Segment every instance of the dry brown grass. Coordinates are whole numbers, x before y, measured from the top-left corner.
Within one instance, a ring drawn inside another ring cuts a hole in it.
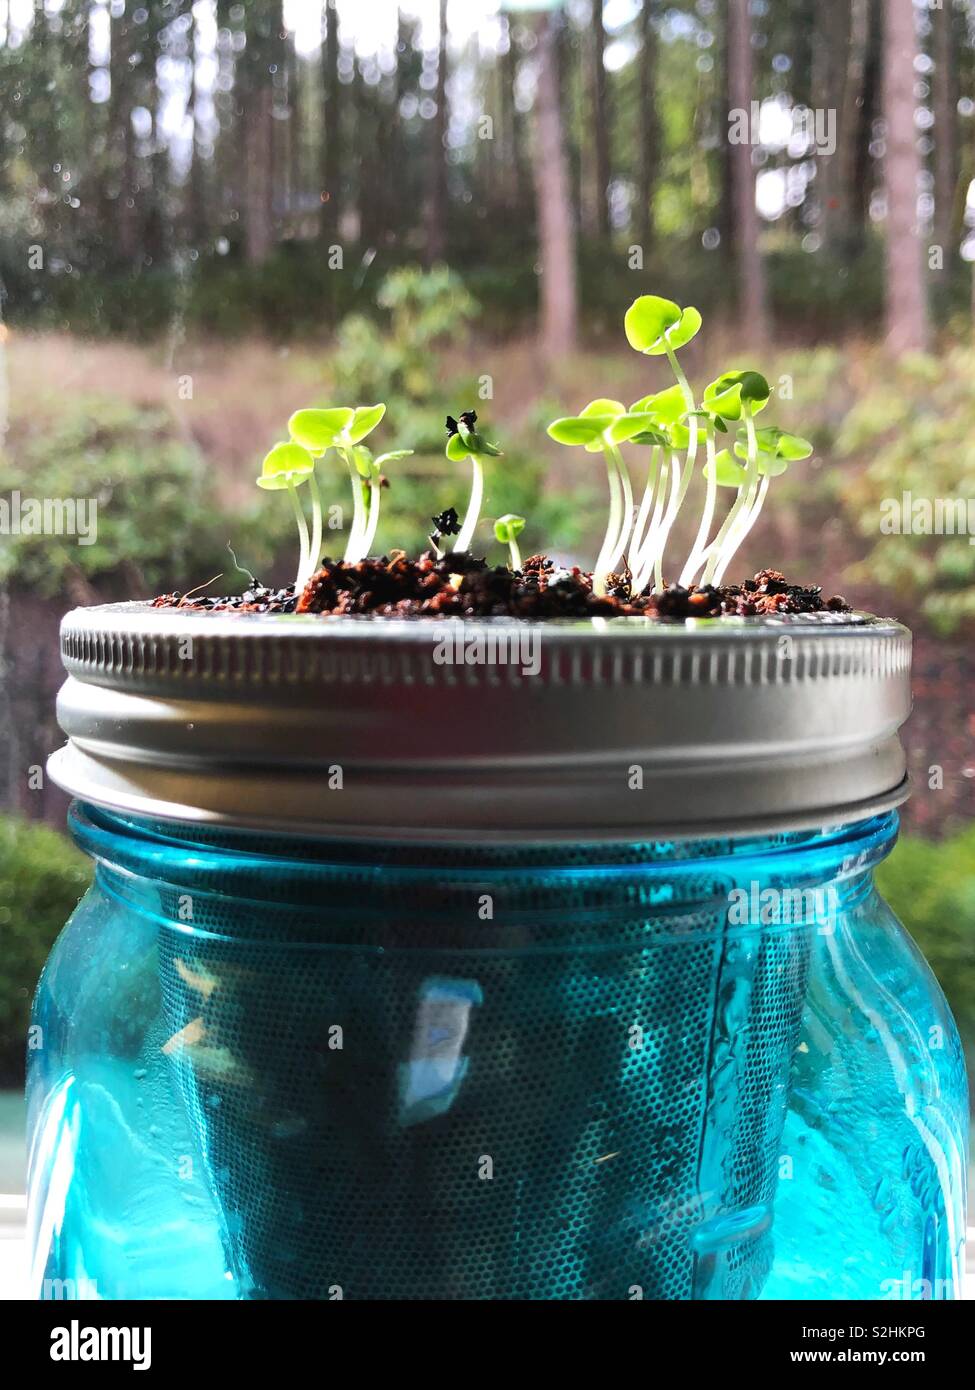
[[[328,345],[279,346],[254,339],[186,345],[174,353],[166,343],[150,346],[77,338],[65,334],[13,332],[6,341],[13,440],[19,430],[40,428],[66,397],[115,398],[130,404],[164,410],[179,433],[194,443],[215,470],[226,506],[248,505],[253,499],[253,481],[260,456],[282,433],[287,416],[300,405],[327,401],[331,389]],[[482,410],[501,439],[516,439],[549,462],[549,486],[554,492],[573,493],[582,485],[601,496],[601,462],[583,451],[560,448],[545,437],[545,409],[575,411],[595,395],[607,394],[628,403],[671,382],[666,361],[642,358],[626,349],[580,352],[552,371],[546,369],[531,338],[495,345],[474,344],[443,356],[438,369],[445,388],[460,375],[492,374],[495,398]],[[812,580],[826,568],[839,576],[849,555],[851,539],[836,522],[812,535],[782,488],[776,505],[757,527],[742,556],[743,570],[783,555],[793,556],[797,579]],[[729,364],[743,365],[752,357],[737,350],[733,333],[721,331],[691,345],[684,365],[698,386]],[[675,551],[690,539],[694,518],[682,516],[675,539]],[[594,513],[584,544],[597,544],[602,518]],[[804,417],[800,398],[782,422],[797,427]],[[847,354],[851,372],[866,370],[867,354]],[[192,378],[192,396],[185,399],[185,377]]]
[[[20,421],[42,421],[63,397],[116,398],[140,407],[161,409],[171,418],[175,430],[191,439],[216,469],[229,504],[249,500],[256,463],[294,409],[327,389],[327,355],[320,350],[279,348],[259,341],[195,346],[172,356],[165,346],[143,347],[126,343],[85,340],[62,334],[11,333],[7,345],[11,422],[15,431]]]

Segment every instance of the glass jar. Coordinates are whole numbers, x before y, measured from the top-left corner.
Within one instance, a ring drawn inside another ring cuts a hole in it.
[[[56,945],[37,994],[30,1083],[32,1231],[39,1288],[117,1298],[956,1298],[962,1257],[966,1094],[961,1048],[940,989],[871,882],[897,831],[893,813],[829,831],[756,838],[463,854],[385,845],[355,855],[342,845],[256,838],[132,820],[81,806],[72,813],[73,836],[97,861],[97,880]]]
[[[903,628],[763,624],[554,634],[544,662],[450,680],[439,724],[414,626],[396,653],[384,628],[352,629],[359,656],[329,664],[320,657],[334,632],[319,621],[288,655],[265,623],[225,631],[173,619],[157,633],[144,610],[69,615],[64,650],[71,678],[59,704],[69,742],[52,769],[73,792],[75,840],[96,860],[96,881],[55,947],[38,989],[29,1051],[30,1217],[35,1288],[41,1298],[758,1299],[959,1297],[964,1221],[967,1094],[960,1042],[937,983],[872,883],[874,865],[891,850],[904,774],[896,731],[907,709]],[[174,657],[180,622],[198,634],[190,673]],[[518,726],[472,724],[474,710],[522,714]],[[836,719],[852,690],[869,700]]]

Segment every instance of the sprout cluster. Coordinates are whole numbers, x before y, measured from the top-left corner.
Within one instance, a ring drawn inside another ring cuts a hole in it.
[[[811,456],[811,443],[775,427],[757,429],[754,417],[767,405],[772,393],[768,381],[754,370],[730,370],[709,383],[698,402],[676,355],[699,331],[702,321],[699,311],[650,294],[637,299],[625,315],[625,332],[631,347],[647,356],[667,356],[677,384],[642,398],[627,409],[622,402],[602,397],[591,402],[576,416],[557,419],[547,429],[554,440],[605,454],[609,485],[609,514],[606,532],[594,569],[594,592],[605,593],[611,577],[620,573],[624,558],[631,574],[631,593],[664,588],[664,550],[695,473],[703,435],[705,490],[703,508],[695,539],[679,576],[680,584],[720,585],[731,560],[755,524],[765,500],[771,478],[785,472],[790,462]],[[643,445],[649,450],[645,486],[637,506],[622,445]],[[734,489],[734,499],[712,536],[719,488]],[[729,447],[717,448],[718,435],[728,437]]]
[[[676,355],[698,333],[703,319],[697,309],[647,294],[637,299],[626,313],[624,327],[630,346],[646,356],[667,358],[676,382],[627,406],[613,398],[596,398],[575,415],[556,419],[547,429],[556,442],[604,455],[610,506],[605,533],[593,570],[593,591],[604,596],[613,578],[628,575],[631,595],[664,588],[664,552],[703,452],[704,502],[695,537],[678,578],[681,585],[719,586],[732,559],[759,518],[772,479],[812,453],[810,442],[773,426],[758,427],[756,418],[767,406],[773,391],[765,377],[751,369],[725,371],[705,387],[699,403]],[[322,500],[316,479],[316,463],[331,451],[345,465],[353,490],[353,517],[343,560],[354,565],[370,555],[378,527],[384,464],[410,456],[413,450],[394,450],[375,457],[364,441],[384,419],[386,405],[298,410],[289,421],[289,439],[275,445],[265,457],[258,485],[267,490],[288,492],[299,531],[298,591],[320,566],[323,534]],[[501,449],[481,434],[475,410],[446,417],[448,460],[470,464],[470,494],[462,520],[452,507],[435,517],[431,543],[438,557],[471,549],[484,498],[483,459],[503,456]],[[494,538],[508,549],[512,570],[523,568],[518,540],[526,519],[509,513],[494,521]],[[637,500],[623,448],[646,448],[646,481]],[[717,522],[719,488],[733,494],[723,516]],[[310,526],[298,490],[305,483],[310,497]]]
[[[303,409],[294,413],[289,420],[290,441],[277,443],[264,458],[258,485],[267,490],[287,490],[294,509],[299,532],[299,561],[295,584],[299,592],[319,567],[321,558],[323,527],[321,496],[315,476],[316,462],[332,449],[345,465],[351,482],[353,495],[353,518],[343,559],[352,565],[368,555],[378,528],[384,465],[411,455],[413,450],[396,450],[376,456],[362,443],[382,421],[386,408],[384,404],[370,406]],[[311,527],[310,531],[297,489],[307,481],[311,498]]]

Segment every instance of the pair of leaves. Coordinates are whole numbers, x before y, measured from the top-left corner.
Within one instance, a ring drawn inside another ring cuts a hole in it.
[[[686,421],[689,415],[683,391],[678,384],[659,392],[648,395],[630,407],[632,413],[646,413],[652,423],[649,429],[632,438],[634,443],[652,445],[663,445],[679,451],[688,447],[690,434]]]
[[[503,457],[503,451],[495,444],[491,443],[476,431],[459,429],[457,433],[450,436],[447,442],[446,451],[447,458],[454,462],[462,462],[471,457]]]
[[[629,412],[622,402],[606,398],[598,398],[591,402],[576,417],[563,417],[549,424],[547,432],[555,441],[570,446],[583,446],[590,452],[599,452],[607,444],[618,444],[654,432],[655,420],[651,413],[635,408]]]
[[[413,455],[414,451],[409,449],[393,450],[374,457],[368,447],[359,444],[352,449],[352,457],[357,471],[364,480],[376,479],[385,464]]]
[[[674,302],[658,296],[644,295],[635,300],[625,315],[624,326],[628,341],[634,349],[647,355],[659,356],[682,347],[697,335],[702,323],[701,313],[691,306],[683,309]]]
[[[270,491],[282,490],[290,486],[297,486],[305,482],[314,471],[316,459],[303,445],[292,442],[279,442],[271,449],[263,460],[261,475],[256,479],[257,483],[262,489]]]
[[[790,463],[808,458],[813,452],[813,446],[809,441],[775,427],[768,427],[756,432],[759,448],[758,461],[758,472],[773,478],[786,472]],[[747,459],[747,438],[741,434],[734,447],[734,454],[725,448],[716,455],[713,469],[718,485],[738,488],[746,481],[746,467],[737,461]],[[705,477],[711,478],[712,466],[710,462],[704,468]]]
[[[315,462],[331,447],[338,445],[350,448],[357,470],[365,478],[376,476],[382,462],[409,455],[412,451],[393,451],[374,461],[368,450],[357,447],[383,419],[386,408],[383,403],[372,406],[298,410],[289,420],[290,441],[277,443],[264,458],[258,485],[266,490],[273,491],[301,485],[314,472]]]
[[[747,403],[753,414],[764,409],[771,395],[771,388],[765,377],[753,370],[725,372],[705,388],[703,399],[704,410],[722,427],[725,420],[738,420],[742,418],[743,405]]]
[[[292,440],[318,456],[334,445],[349,446],[358,444],[376,428],[385,415],[386,406],[380,403],[374,406],[346,407],[318,409],[303,409],[294,413],[289,420],[289,430]]]

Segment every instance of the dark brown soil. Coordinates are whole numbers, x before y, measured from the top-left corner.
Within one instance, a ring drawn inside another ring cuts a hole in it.
[[[415,618],[469,617],[562,618],[597,616],[649,616],[667,619],[849,611],[849,605],[839,596],[823,599],[821,588],[789,584],[781,573],[767,568],[740,584],[685,589],[674,583],[658,593],[631,594],[628,574],[614,576],[604,597],[592,593],[592,577],[578,568],[561,569],[545,556],[530,556],[521,572],[490,566],[482,559],[456,553],[438,559],[429,553],[414,561],[397,551],[392,556],[365,560],[353,565],[327,559],[297,597],[292,586],[274,591],[256,583],[239,596],[216,598],[194,591],[159,596],[153,606],[222,612],[355,614]]]

